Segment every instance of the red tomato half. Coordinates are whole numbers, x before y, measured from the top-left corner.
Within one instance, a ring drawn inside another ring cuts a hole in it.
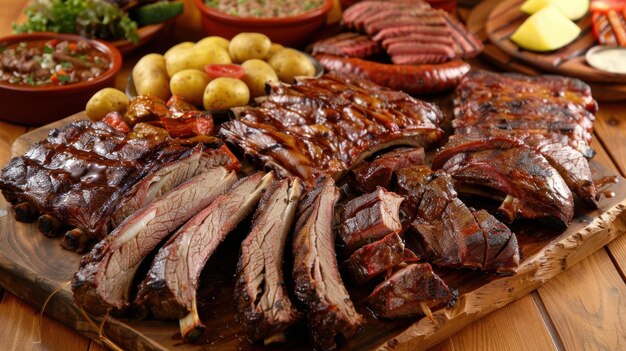
[[[244,77],[245,71],[243,67],[239,65],[233,64],[209,64],[204,67],[206,73],[213,79],[221,77],[235,78],[240,79]]]

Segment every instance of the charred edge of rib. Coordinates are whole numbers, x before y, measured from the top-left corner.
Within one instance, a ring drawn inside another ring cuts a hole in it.
[[[28,202],[22,202],[13,206],[15,213],[15,219],[20,222],[27,223],[31,223],[37,220],[38,216],[39,216],[39,212],[33,205]]]

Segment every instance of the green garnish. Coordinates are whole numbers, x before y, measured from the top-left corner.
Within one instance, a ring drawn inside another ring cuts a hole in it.
[[[70,62],[64,61],[65,62],[61,62],[61,64],[60,64],[63,69],[67,70],[72,68],[73,66],[74,65]]]
[[[43,53],[48,54],[52,54],[53,52],[53,48],[47,45],[43,47]]]
[[[29,75],[30,76],[26,76],[24,80],[26,84],[34,86],[35,84],[36,86],[36,84],[33,78]]]
[[[68,82],[70,79],[69,75],[57,75],[58,80],[61,82]]]

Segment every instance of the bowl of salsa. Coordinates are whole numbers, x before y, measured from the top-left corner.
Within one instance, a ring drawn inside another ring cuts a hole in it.
[[[251,0],[247,1],[233,0],[195,0],[196,6],[200,10],[202,26],[207,34],[230,38],[241,32],[257,32],[265,34],[274,42],[289,46],[301,47],[326,21],[327,17],[333,5],[333,0],[303,0],[299,1],[281,0]]]
[[[0,38],[0,105],[4,107],[0,112],[0,119],[15,123],[31,125],[42,125],[82,110],[91,95],[102,88],[114,85],[115,75],[121,67],[122,57],[115,47],[102,41],[85,39],[76,35],[52,33],[30,33]]]

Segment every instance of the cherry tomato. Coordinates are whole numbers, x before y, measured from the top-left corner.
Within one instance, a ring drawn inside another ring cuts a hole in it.
[[[245,73],[244,68],[239,65],[231,64],[209,64],[204,67],[206,73],[213,79],[221,77],[224,77],[240,79],[244,77]]]

